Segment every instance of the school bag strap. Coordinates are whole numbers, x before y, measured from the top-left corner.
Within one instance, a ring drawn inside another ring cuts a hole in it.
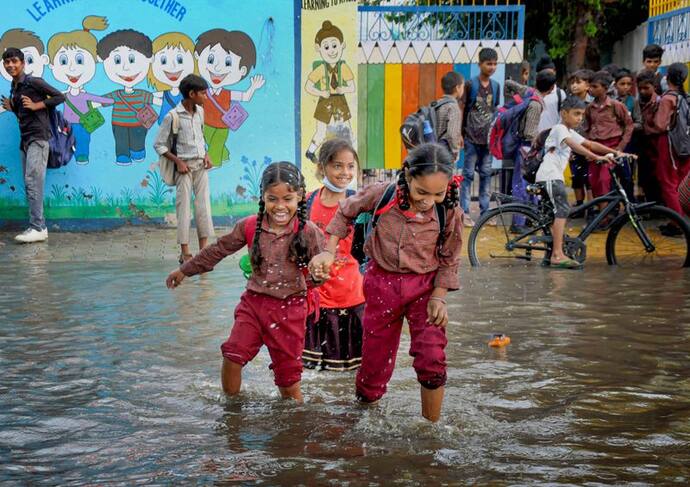
[[[562,107],[563,95],[562,91],[556,84],[557,102],[557,110],[560,115],[561,107]]]
[[[173,154],[177,155],[177,147],[179,128],[180,123],[179,120],[179,115],[174,109],[170,111],[171,117],[171,134],[172,136],[171,149],[170,149]]]
[[[469,112],[476,102],[476,99],[480,89],[480,83],[479,78],[480,77],[476,76],[470,79],[470,87],[468,101],[466,111]],[[493,96],[492,102],[494,107],[498,107],[500,103],[500,86],[498,82],[490,78],[490,84]]]
[[[396,183],[390,183],[382,195],[374,209],[372,217],[369,223],[372,231],[376,225],[380,216],[390,210],[397,202],[395,195],[397,187]],[[445,232],[447,212],[443,203],[435,203],[435,210],[439,224],[439,243],[440,241],[440,237]]]
[[[307,214],[307,218],[310,219],[311,211],[313,205],[317,195],[320,193],[320,189],[317,189],[307,195],[306,206]],[[345,193],[346,193],[346,198],[355,195],[356,191],[351,189],[347,189]]]

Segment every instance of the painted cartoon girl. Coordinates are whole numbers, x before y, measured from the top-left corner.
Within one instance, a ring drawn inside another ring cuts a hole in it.
[[[194,42],[185,34],[178,32],[170,32],[160,35],[152,41],[153,53],[153,60],[147,78],[149,85],[155,89],[154,98],[161,100],[161,106],[158,122],[159,126],[166,114],[183,99],[179,89],[181,79],[190,74],[198,74],[197,68],[194,56]]]
[[[76,145],[74,156],[77,164],[88,164],[91,134],[106,121],[98,111],[97,107],[103,105],[112,105],[112,99],[99,96],[87,92],[84,87],[95,76],[97,59],[97,38],[89,31],[96,30],[104,30],[108,27],[107,18],[99,16],[86,16],[82,23],[83,29],[69,32],[60,32],[52,36],[48,42],[49,65],[55,79],[66,84],[68,88],[65,93],[64,118],[72,124]]]

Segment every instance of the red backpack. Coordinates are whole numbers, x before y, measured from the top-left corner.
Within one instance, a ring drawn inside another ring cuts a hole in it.
[[[524,140],[519,133],[520,129],[520,124],[530,103],[536,101],[543,103],[542,99],[538,96],[534,90],[528,89],[523,99],[520,95],[514,95],[512,99],[507,100],[504,106],[498,109],[498,113],[490,129],[489,136],[489,148],[490,152],[495,158],[500,160],[507,159],[514,159],[517,151]]]
[[[308,278],[309,272],[305,266],[302,270],[307,286],[307,293],[306,297],[307,303],[307,316],[314,315],[314,321],[318,321],[319,317],[319,306],[320,302],[318,290],[309,284],[310,282]],[[251,215],[245,219],[245,238],[249,252],[251,252],[256,232],[257,221],[258,219],[257,215]],[[295,219],[294,228],[295,233],[297,233],[299,223]]]

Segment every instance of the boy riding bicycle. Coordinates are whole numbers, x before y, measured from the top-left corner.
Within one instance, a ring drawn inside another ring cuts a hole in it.
[[[584,265],[564,255],[563,245],[566,221],[570,210],[564,180],[564,172],[570,158],[571,150],[586,157],[590,160],[598,160],[607,159],[612,164],[614,157],[626,155],[602,144],[585,139],[574,130],[582,121],[586,106],[585,102],[574,96],[569,96],[563,101],[560,114],[562,123],[557,124],[551,129],[545,143],[543,160],[536,174],[536,182],[545,184],[546,190],[553,205],[555,218],[551,230],[553,241],[553,249],[550,260],[550,265],[557,268],[574,269],[580,269]]]

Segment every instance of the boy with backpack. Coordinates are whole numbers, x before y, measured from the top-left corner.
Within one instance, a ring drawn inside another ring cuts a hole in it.
[[[183,99],[179,104],[168,112],[164,118],[154,144],[155,151],[161,156],[161,173],[166,159],[175,165],[173,176],[176,189],[177,241],[181,247],[180,265],[193,257],[189,249],[189,239],[191,219],[190,206],[193,192],[194,196],[194,217],[197,229],[199,249],[203,249],[206,245],[209,237],[215,236],[211,212],[209,185],[207,170],[213,168],[209,158],[204,137],[204,104],[207,99],[208,83],[198,75],[189,74],[180,83],[180,89]]]
[[[43,200],[46,172],[49,154],[49,141],[51,136],[50,117],[49,111],[64,102],[64,95],[41,78],[26,75],[24,71],[25,64],[23,51],[10,47],[2,53],[3,66],[12,79],[10,98],[2,96],[2,105],[8,111],[13,111],[18,119],[21,138],[20,151],[24,176],[25,191],[29,209],[29,228],[15,237],[16,242],[29,243],[45,241],[48,237],[43,211]]]
[[[444,95],[437,103],[437,123],[438,141],[443,145],[447,146],[452,155],[454,160],[458,160],[459,152],[463,148],[462,141],[462,114],[458,102],[462,99],[464,91],[464,81],[463,77],[459,72],[451,71],[442,76],[441,83]]]
[[[614,150],[600,143],[586,139],[574,130],[581,124],[585,111],[585,102],[574,96],[569,96],[563,101],[560,115],[561,123],[557,124],[549,131],[544,144],[543,159],[537,171],[535,181],[544,183],[549,197],[553,205],[555,217],[551,231],[553,238],[553,249],[550,262],[551,267],[569,269],[578,269],[582,267],[581,263],[567,257],[563,250],[563,245],[566,221],[570,210],[564,180],[564,172],[569,160],[572,151],[583,155],[592,162],[603,159],[602,155],[612,153],[618,156],[624,155],[619,151]]]
[[[496,70],[498,57],[496,51],[490,48],[483,48],[479,53],[479,64],[480,74],[466,82],[464,90],[464,117],[463,130],[464,136],[459,144],[464,145],[465,155],[461,196],[461,205],[465,214],[464,219],[465,226],[473,226],[473,222],[469,215],[471,185],[474,179],[475,169],[480,175],[479,195],[480,211],[482,213],[488,210],[490,198],[489,190],[492,174],[492,160],[488,144],[488,133],[496,111],[500,102],[500,83],[490,78]]]
[[[633,130],[633,121],[625,105],[609,97],[608,90],[613,80],[610,74],[604,71],[595,73],[590,84],[590,93],[594,99],[585,111],[584,132],[588,139],[599,143],[615,151],[623,151],[630,141]],[[590,160],[588,167],[588,177],[594,198],[607,194],[611,189],[611,177],[607,166],[603,164],[598,164]],[[606,203],[601,203],[600,208],[601,210]],[[603,222],[604,226],[609,222]]]

